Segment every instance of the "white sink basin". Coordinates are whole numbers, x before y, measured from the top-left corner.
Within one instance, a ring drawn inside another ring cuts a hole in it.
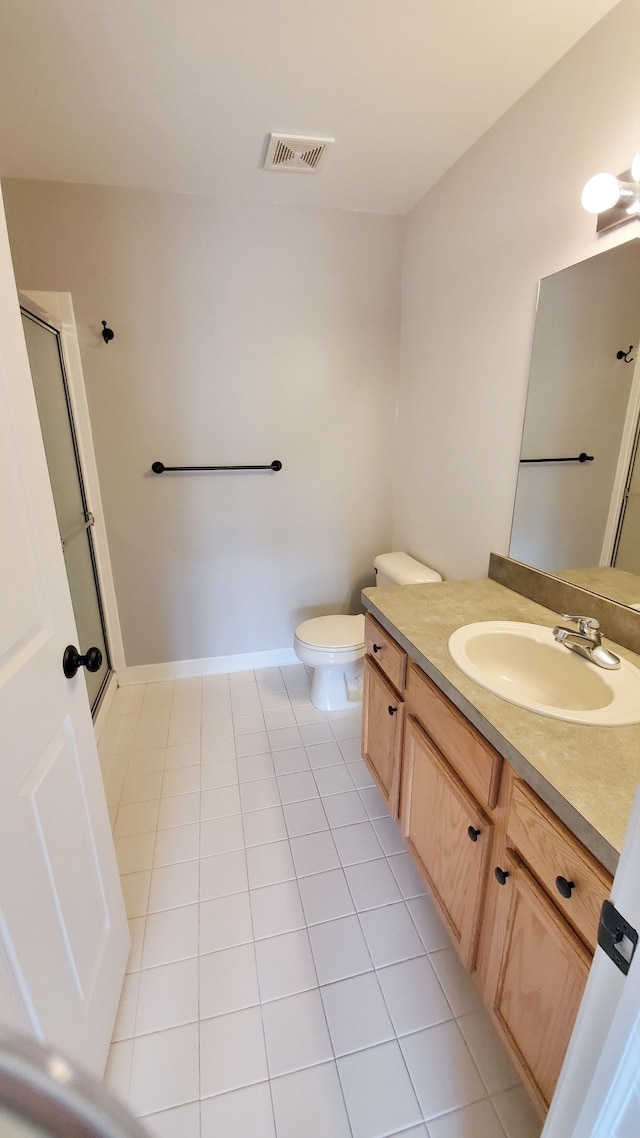
[[[478,684],[512,703],[543,715],[582,724],[615,726],[640,722],[640,671],[623,658],[620,670],[606,671],[554,640],[551,628],[519,622],[474,622],[455,631],[449,639],[449,652],[459,669]]]

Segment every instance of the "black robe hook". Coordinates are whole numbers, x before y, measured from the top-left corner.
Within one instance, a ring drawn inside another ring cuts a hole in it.
[[[112,329],[107,326],[106,320],[102,320],[103,331],[102,332],[102,336],[106,344],[107,344],[114,339],[114,333]]]
[[[629,359],[630,353],[633,349],[633,345],[630,345],[629,349],[625,353],[623,350],[619,350],[616,355],[617,360],[623,360],[627,363],[633,362],[633,357]]]

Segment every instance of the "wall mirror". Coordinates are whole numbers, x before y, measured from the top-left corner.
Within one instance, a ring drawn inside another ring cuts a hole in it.
[[[640,607],[640,455],[637,448],[640,411],[640,239],[635,239],[541,280],[540,284],[509,556],[622,603]]]

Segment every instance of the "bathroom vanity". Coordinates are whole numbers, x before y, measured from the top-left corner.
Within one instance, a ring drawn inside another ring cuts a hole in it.
[[[457,669],[446,648],[452,631],[472,621],[497,618],[553,626],[559,615],[491,580],[364,590],[363,599],[367,611],[362,754],[444,919],[464,966],[472,973],[496,1026],[542,1114],[548,1109],[574,1023],[595,947],[601,904],[608,896],[640,770],[640,725],[611,728],[577,725],[537,715],[510,704],[478,686]],[[623,647],[619,652],[638,665],[639,658]]]

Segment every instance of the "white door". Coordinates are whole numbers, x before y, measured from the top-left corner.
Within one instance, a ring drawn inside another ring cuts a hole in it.
[[[63,677],[62,658],[65,645],[78,642],[20,318],[2,205],[0,198],[0,634],[0,1019],[66,1050],[86,1066],[101,1074],[106,1057],[128,951],[128,933],[85,684],[81,672],[72,681]]]
[[[555,1094],[543,1132],[543,1138],[627,1138],[640,1134],[640,948],[632,958],[628,974],[624,975],[599,946],[596,952],[578,1017]],[[640,788],[635,801],[611,895],[611,902],[629,925],[640,932]]]

